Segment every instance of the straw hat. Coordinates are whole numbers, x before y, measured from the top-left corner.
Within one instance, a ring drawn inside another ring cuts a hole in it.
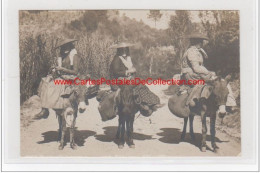
[[[114,45],[109,48],[124,48],[134,46],[134,44],[124,42],[120,42],[120,43]]]
[[[192,39],[199,39],[208,40],[210,39],[206,36],[200,33],[194,33],[188,36],[187,37],[187,38]]]
[[[60,40],[55,48],[58,48],[66,44],[71,43],[79,40],[75,39],[62,39],[64,40]]]

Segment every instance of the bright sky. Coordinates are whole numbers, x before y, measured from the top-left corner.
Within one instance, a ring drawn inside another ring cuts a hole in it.
[[[119,10],[121,16],[122,15],[124,14],[130,18],[135,19],[138,21],[142,20],[143,22],[151,27],[155,27],[155,24],[153,20],[147,18],[148,14],[149,14],[149,10]],[[162,15],[163,14],[161,19],[156,23],[156,28],[159,29],[165,29],[169,26],[168,25],[170,18],[171,15],[175,15],[175,11],[174,10],[168,11],[170,10],[161,10]],[[193,22],[199,22],[200,20],[198,16],[198,11],[190,11],[190,12],[192,19]]]

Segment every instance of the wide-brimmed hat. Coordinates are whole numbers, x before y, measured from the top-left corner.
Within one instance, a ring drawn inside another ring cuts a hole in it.
[[[109,48],[124,48],[134,46],[134,44],[129,43],[125,42],[122,42],[118,43],[114,45],[113,45]]]
[[[75,39],[62,39],[64,40],[60,40],[55,48],[55,49],[60,47],[66,44],[71,43],[79,40]]]
[[[192,39],[199,39],[208,40],[210,39],[206,36],[200,33],[194,33],[189,35],[188,34],[187,38]]]

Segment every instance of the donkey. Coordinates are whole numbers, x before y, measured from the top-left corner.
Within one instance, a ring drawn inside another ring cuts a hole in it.
[[[88,100],[86,95],[87,91],[87,87],[83,85],[76,85],[78,86],[73,86],[73,90],[72,93],[67,96],[66,95],[64,99],[68,99],[68,103],[69,102],[67,107],[63,109],[55,109],[56,114],[58,118],[59,128],[59,133],[58,140],[60,141],[59,150],[62,150],[64,147],[64,138],[66,130],[66,126],[68,126],[70,130],[70,147],[73,149],[77,149],[77,145],[75,144],[74,137],[74,133],[77,115],[78,111],[82,113],[85,111],[88,104]]]
[[[131,85],[123,85],[121,86],[120,87],[120,91],[117,97],[118,112],[119,118],[119,123],[117,132],[116,137],[116,139],[119,139],[119,143],[118,145],[119,149],[122,149],[124,147],[125,139],[125,127],[128,139],[128,144],[130,148],[135,148],[135,145],[133,141],[133,126],[135,115],[138,111],[138,106],[134,99],[133,88],[135,86]]]
[[[176,116],[184,119],[184,124],[181,139],[182,141],[185,137],[188,118],[190,123],[190,135],[192,140],[195,140],[193,129],[193,121],[196,114],[201,116],[202,124],[202,132],[201,151],[204,152],[206,151],[206,135],[207,131],[206,118],[208,115],[210,118],[210,124],[211,144],[214,152],[217,152],[219,148],[216,144],[215,139],[216,130],[215,132],[216,114],[218,114],[222,119],[226,114],[226,110],[225,106],[227,98],[229,92],[227,86],[230,78],[229,74],[225,79],[217,78],[216,80],[212,81],[207,85],[203,89],[204,95],[205,96],[201,97],[201,93],[197,93],[193,100],[194,104],[186,105],[188,94],[179,95],[176,93],[169,99],[168,104],[169,110]]]

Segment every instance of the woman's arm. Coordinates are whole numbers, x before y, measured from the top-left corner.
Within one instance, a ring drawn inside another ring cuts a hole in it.
[[[209,74],[209,71],[203,66],[199,65],[199,62],[195,61],[191,61],[190,64],[191,62],[192,69],[193,69],[195,73],[202,74]]]
[[[126,69],[121,67],[124,65],[120,62],[120,59],[115,57],[115,58],[111,63],[110,67],[110,71],[112,74],[112,76],[119,77],[126,77]]]
[[[187,57],[189,62],[190,62],[192,69],[195,73],[202,74],[209,74],[209,72],[204,66],[200,65],[199,60],[198,62],[198,57],[197,57],[198,55],[196,51],[192,50],[191,50],[187,52]]]
[[[57,70],[70,75],[77,75],[77,74],[75,70],[71,70],[63,67],[56,67],[56,71]]]
[[[78,55],[74,55],[73,60],[73,70],[62,67],[56,67],[56,69],[64,73],[71,75],[78,75],[79,69],[79,59]]]
[[[129,76],[135,73],[136,73],[136,69],[134,67],[130,68],[132,69],[126,70],[126,76]]]

